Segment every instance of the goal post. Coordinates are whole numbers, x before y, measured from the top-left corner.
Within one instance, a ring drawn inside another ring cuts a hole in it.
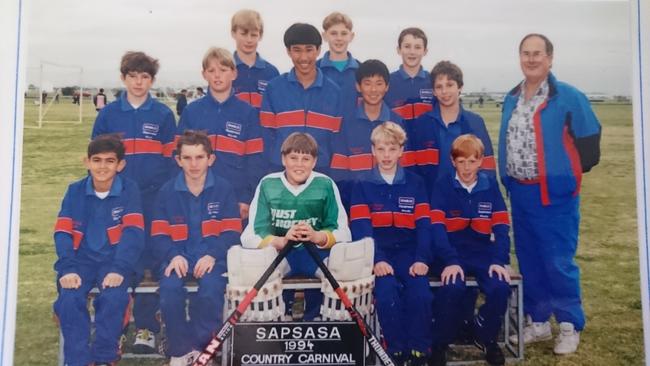
[[[42,60],[40,60],[37,93],[35,103],[38,108],[38,114],[36,120],[36,126],[30,126],[26,124],[25,127],[32,127],[41,128],[46,123],[81,124],[83,121],[83,107],[84,99],[83,76],[83,67],[76,65],[66,65]],[[71,86],[73,90],[72,98],[63,95],[64,88],[70,90]],[[78,92],[78,101],[75,100],[75,96]]]

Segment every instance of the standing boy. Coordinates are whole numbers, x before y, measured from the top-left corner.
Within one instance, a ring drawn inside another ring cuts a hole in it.
[[[377,163],[376,167],[366,173],[353,189],[350,215],[353,240],[371,236],[375,241],[375,259],[374,272],[376,276],[375,293],[380,324],[387,344],[387,350],[401,366],[410,358],[410,365],[425,365],[431,341],[432,296],[427,277],[428,265],[431,261],[429,207],[423,180],[414,173],[405,170],[397,163],[404,151],[406,132],[394,122],[385,122],[373,129],[370,139],[372,143],[372,155]]]
[[[187,131],[178,139],[175,160],[183,171],[161,188],[153,218],[151,234],[162,264],[159,270],[160,286],[160,305],[167,332],[167,353],[171,358],[170,366],[184,366],[192,364],[201,349],[210,341],[212,334],[222,322],[223,300],[227,280],[223,275],[226,270],[226,251],[237,242],[242,227],[238,208],[231,184],[211,172],[209,168],[215,160],[208,136],[201,132]],[[190,321],[186,319],[186,306],[187,293],[183,286],[187,279],[196,279],[199,285],[197,294],[190,302],[189,311]]]
[[[391,121],[404,128],[401,117],[392,111],[384,102],[383,98],[389,88],[389,71],[383,62],[371,59],[362,63],[356,71],[356,88],[362,96],[362,103],[349,113],[344,116],[341,131],[334,145],[334,152],[331,163],[331,175],[339,188],[344,206],[349,209],[350,193],[353,183],[366,172],[371,170],[374,164],[371,152],[371,144],[370,136],[374,128],[387,121]],[[406,159],[402,159],[402,166],[410,164]]]
[[[481,139],[485,149],[481,168],[487,171],[488,175],[495,178],[495,161],[491,141],[484,122],[480,116],[463,108],[460,101],[460,96],[463,85],[463,75],[461,69],[456,65],[448,61],[441,61],[435,65],[431,72],[430,82],[433,87],[436,99],[433,105],[433,110],[422,115],[413,122],[413,135],[412,144],[418,167],[418,172],[425,180],[429,196],[438,178],[454,171],[451,160],[447,158],[450,154],[452,142],[460,135],[470,133],[475,135]]]
[[[329,46],[329,51],[326,52],[322,58],[317,61],[317,65],[325,75],[337,84],[341,90],[341,107],[344,114],[348,111],[354,111],[358,101],[358,95],[355,85],[355,73],[359,66],[359,62],[353,58],[348,49],[349,44],[354,39],[353,24],[349,16],[338,12],[333,12],[324,19],[322,24],[323,28],[323,37]]]
[[[126,162],[124,158],[125,148],[117,135],[101,135],[89,143],[85,165],[90,174],[83,179],[71,184],[66,192],[56,223],[54,237],[58,259],[54,267],[57,272],[57,284],[59,295],[53,307],[59,321],[64,340],[65,364],[70,366],[107,365],[119,360],[119,339],[122,333],[124,316],[129,302],[128,290],[136,262],[144,246],[144,222],[140,202],[140,194],[136,183],[116,174],[125,168]],[[87,295],[94,286],[100,290],[94,301],[96,333],[91,346],[90,318],[87,307]]]
[[[234,58],[237,69],[237,77],[233,84],[234,91],[236,96],[259,110],[261,106],[262,97],[267,87],[268,81],[279,75],[277,68],[262,58],[257,51],[258,43],[263,38],[264,25],[260,15],[257,11],[245,9],[237,12],[233,15],[231,22],[231,35],[236,44],[236,50],[234,54]]]
[[[126,166],[121,174],[135,181],[139,185],[146,227],[145,232],[149,232],[150,218],[156,195],[160,186],[169,179],[172,167],[173,142],[176,128],[174,114],[167,106],[151,97],[149,92],[154,82],[159,66],[158,60],[142,52],[127,52],[122,58],[120,66],[121,78],[126,90],[120,94],[119,98],[100,111],[95,122],[92,133],[93,138],[101,134],[116,133],[120,135],[126,149]],[[135,294],[133,311],[137,330],[134,346],[135,352],[148,353],[155,352],[155,335],[161,327],[155,316],[158,308],[158,296],[154,294]],[[136,268],[137,273],[136,282],[140,281],[146,269],[151,270],[157,267],[150,241],[146,240],[140,261]]]
[[[281,158],[285,171],[268,174],[262,179],[257,188],[251,206],[249,221],[241,237],[242,246],[249,248],[258,248],[270,245],[280,251],[289,241],[310,242],[316,243],[321,259],[329,256],[330,248],[338,242],[350,241],[350,233],[347,223],[347,215],[341,203],[338,191],[335,184],[328,176],[312,171],[317,164],[318,146],[313,137],[306,133],[294,132],[281,145]],[[290,267],[289,275],[299,275],[314,276],[318,267],[304,247],[299,246],[293,249],[286,257]],[[305,305],[304,320],[313,320],[318,314],[323,297],[320,290],[306,290],[305,295]]]
[[[237,71],[233,57],[226,49],[211,47],[206,53],[202,62],[203,67],[202,76],[209,84],[208,92],[204,97],[188,105],[179,122],[178,131],[179,136],[188,129],[205,131],[209,136],[216,156],[216,160],[212,167],[213,172],[224,178],[236,189],[236,199],[239,204],[241,217],[246,218],[248,214],[248,206],[251,200],[255,186],[263,175],[263,152],[264,146],[260,128],[257,110],[250,105],[234,96],[232,85],[237,76]]]
[[[105,94],[104,93],[104,89],[100,88],[98,93],[93,97],[93,103],[95,106],[97,112],[98,112],[106,106],[107,102],[107,98]],[[58,98],[58,93],[57,96]]]
[[[315,169],[327,174],[332,154],[332,144],[340,129],[341,119],[341,111],[339,105],[340,88],[315,66],[322,41],[320,33],[314,26],[302,23],[295,23],[288,28],[283,36],[285,46],[294,66],[290,72],[281,75],[270,82],[264,95],[260,115],[260,123],[264,130],[267,159],[270,163],[269,171],[278,171],[282,169],[281,158],[281,147],[284,140],[293,132],[305,132],[313,136],[318,144],[318,157]]]
[[[446,361],[446,348],[454,339],[465,311],[464,307],[459,305],[465,291],[465,275],[475,276],[480,289],[485,295],[485,302],[480,308],[473,321],[475,338],[474,342],[485,352],[486,361],[491,365],[504,365],[504,356],[497,343],[497,338],[506,309],[510,291],[509,284],[510,280],[508,271],[505,267],[509,262],[509,220],[507,210],[496,180],[483,172],[479,172],[484,156],[484,145],[476,135],[464,134],[457,138],[451,146],[451,160],[456,172],[441,176],[435,186],[431,200],[431,213],[432,231],[436,252],[446,267],[440,272],[435,269],[443,284],[436,294],[434,313],[434,335],[431,365],[444,365]]]
[[[422,59],[427,53],[428,38],[420,28],[411,27],[402,30],[398,38],[397,53],[402,57],[402,63],[397,71],[391,73],[390,80],[391,88],[386,95],[385,100],[389,107],[403,118],[407,129],[407,136],[412,136],[411,125],[414,120],[421,115],[431,110],[431,103],[433,96],[429,74],[421,65]]]

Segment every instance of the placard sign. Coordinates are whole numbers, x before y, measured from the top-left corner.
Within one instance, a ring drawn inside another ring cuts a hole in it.
[[[365,359],[364,355],[365,345],[364,339],[355,322],[270,322],[266,323],[238,323],[233,331],[229,364],[234,366],[255,365],[264,365],[268,366],[285,365],[365,365]]]

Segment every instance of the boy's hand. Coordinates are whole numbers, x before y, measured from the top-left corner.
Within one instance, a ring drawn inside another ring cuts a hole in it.
[[[102,288],[118,287],[122,284],[124,277],[118,273],[112,272],[106,275],[102,283]]]
[[[296,225],[296,232],[298,237],[298,241],[308,242],[312,242],[321,247],[327,244],[327,234],[321,231],[317,231],[312,228],[307,222],[303,222]]]
[[[441,280],[444,285],[455,284],[457,276],[464,281],[464,273],[462,269],[459,265],[451,265],[446,267],[445,267],[441,275]]]
[[[240,217],[243,220],[248,218],[249,214],[249,207],[250,205],[245,203],[239,202],[238,205],[239,205]]]
[[[59,278],[59,282],[62,288],[67,289],[76,289],[80,287],[81,285],[81,279],[79,275],[75,273],[69,273]]]
[[[374,270],[375,275],[380,277],[388,275],[393,275],[394,271],[391,265],[384,261],[380,261],[375,264],[374,267],[373,272]]]
[[[176,255],[172,260],[166,268],[164,272],[165,277],[169,277],[174,270],[180,279],[187,275],[188,267],[188,263],[186,259],[180,255]]]
[[[493,277],[493,273],[495,273],[501,281],[506,281],[509,285],[511,280],[509,273],[509,271],[503,266],[495,264],[491,264],[488,270],[489,277]]]
[[[215,264],[215,258],[209,255],[205,255],[198,260],[194,268],[193,276],[198,279],[202,277],[207,273],[211,272]]]
[[[423,276],[427,274],[429,268],[425,263],[421,262],[415,262],[409,269],[409,274],[414,277],[417,276]]]

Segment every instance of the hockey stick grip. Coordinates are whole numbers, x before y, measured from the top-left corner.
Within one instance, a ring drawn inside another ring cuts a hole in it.
[[[293,247],[293,243],[288,243],[279,253],[237,307],[224,322],[219,330],[206,346],[202,352],[193,363],[193,366],[206,366],[213,357],[216,352],[222,347],[223,343],[248,307],[257,294],[260,289],[266,282],[271,275]]]
[[[315,244],[311,242],[305,242],[304,245],[312,258],[318,266],[338,296],[353,320],[357,323],[359,329],[368,343],[380,360],[384,366],[395,366],[395,364],[383,348],[375,335],[371,331],[368,325],[353,305],[346,293],[341,287],[330,271],[321,259],[315,248]]]

